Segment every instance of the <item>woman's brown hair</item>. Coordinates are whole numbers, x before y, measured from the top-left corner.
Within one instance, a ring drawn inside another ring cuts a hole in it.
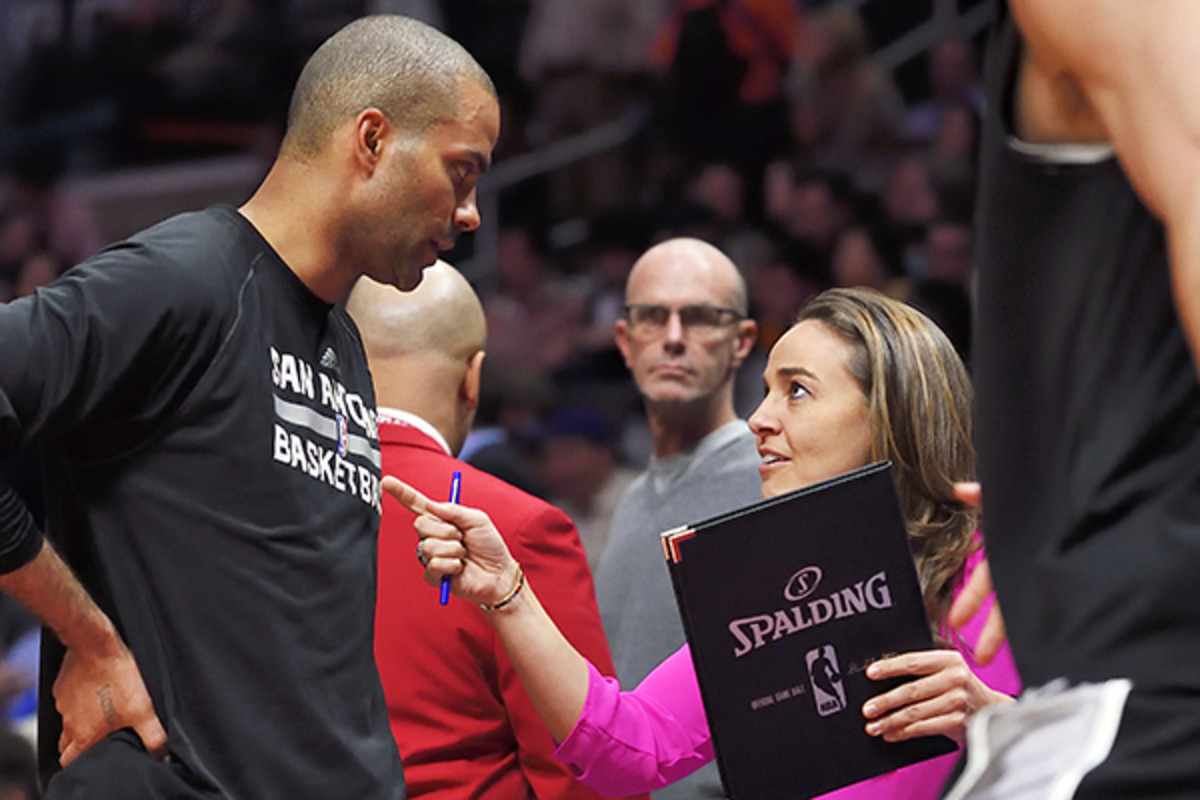
[[[847,366],[866,398],[872,433],[872,458],[891,462],[927,609],[935,627],[941,628],[966,561],[977,546],[978,512],[955,498],[954,482],[975,480],[975,456],[972,437],[973,387],[966,369],[949,339],[929,318],[912,307],[869,288],[835,288],[818,295],[803,308],[796,321],[818,320],[852,346],[853,353]]]

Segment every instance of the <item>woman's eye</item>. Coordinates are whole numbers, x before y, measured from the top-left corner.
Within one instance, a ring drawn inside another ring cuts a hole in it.
[[[802,384],[793,380],[789,385],[789,399],[798,399],[808,395],[810,391]]]

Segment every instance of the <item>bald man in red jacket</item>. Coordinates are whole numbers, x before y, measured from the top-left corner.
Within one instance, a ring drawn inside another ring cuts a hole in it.
[[[409,294],[369,281],[359,281],[346,305],[361,331],[375,385],[384,474],[394,474],[431,497],[448,498],[453,472],[461,471],[461,502],[486,510],[508,541],[551,616],[575,646],[607,675],[615,674],[594,596],[592,577],[575,526],[561,510],[455,458],[470,428],[477,404],[486,327],[480,302],[465,278],[447,263],[426,269],[421,285]],[[601,796],[573,779],[565,766],[553,756],[553,743],[483,612],[456,597],[440,606],[438,590],[423,581],[412,514],[385,495],[379,547],[379,575],[375,651],[410,797],[455,800],[475,798],[592,800]]]

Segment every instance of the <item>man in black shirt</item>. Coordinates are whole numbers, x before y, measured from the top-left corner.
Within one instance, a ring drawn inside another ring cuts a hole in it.
[[[981,173],[976,374],[980,465],[989,560],[1016,662],[1026,686],[1043,686],[1034,697],[979,720],[967,747],[972,759],[950,797],[1195,798],[1200,789],[1200,596],[1194,589],[1200,570],[1200,286],[1200,205],[1196,201],[1200,152],[1199,5],[1187,2],[1134,3],[1087,0],[1010,0],[1001,6],[993,36]]]
[[[239,209],[221,206],[172,218],[94,256],[36,295],[0,307],[0,449],[39,446],[45,463],[47,527],[55,544],[46,543],[9,487],[0,487],[0,587],[39,615],[50,630],[43,655],[43,695],[39,729],[43,773],[65,766],[49,783],[47,797],[215,797],[248,800],[344,797],[397,800],[405,791],[373,656],[372,636],[380,462],[371,381],[356,329],[340,304],[360,274],[410,290],[459,233],[478,227],[474,185],[489,165],[499,128],[498,101],[488,76],[461,47],[432,28],[402,17],[376,15],[353,22],[325,42],[310,59],[296,85],[280,155],[254,195]]]

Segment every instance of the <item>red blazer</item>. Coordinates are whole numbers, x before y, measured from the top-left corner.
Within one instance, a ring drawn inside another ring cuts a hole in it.
[[[385,493],[380,538],[375,650],[395,738],[402,758],[409,797],[460,800],[468,798],[600,798],[598,794],[573,779],[565,766],[554,757],[552,738],[537,715],[491,625],[478,607],[452,596],[447,606],[438,605],[438,589],[424,582],[416,554],[417,537],[412,527],[413,515]],[[453,470],[462,470],[461,503],[486,510],[522,565],[541,602],[569,641],[605,675],[615,674],[595,599],[592,577],[575,526],[562,511],[445,453],[440,444],[414,426],[380,421],[383,473],[396,475],[433,499],[446,500]]]

